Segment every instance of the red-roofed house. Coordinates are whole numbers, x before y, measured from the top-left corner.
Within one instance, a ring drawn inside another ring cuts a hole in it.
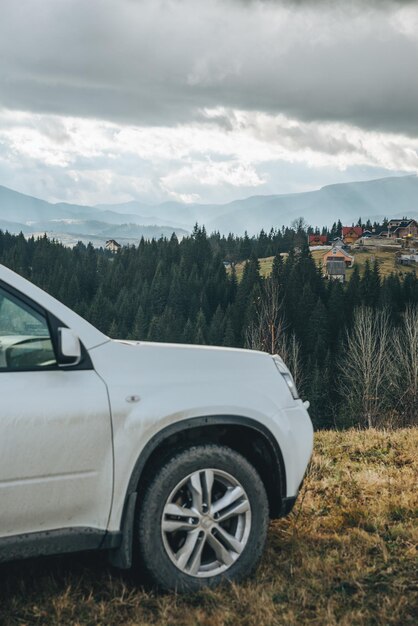
[[[362,235],[363,233],[363,228],[361,227],[355,226],[357,227],[352,226],[350,227],[343,227],[342,230],[342,237],[345,244],[351,244],[358,240]]]
[[[326,235],[312,234],[310,235],[309,236],[309,246],[320,246],[327,245],[327,243],[328,239]]]

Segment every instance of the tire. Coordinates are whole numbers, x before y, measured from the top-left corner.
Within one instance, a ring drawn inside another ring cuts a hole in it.
[[[191,447],[177,453],[157,470],[148,484],[138,511],[136,521],[136,534],[140,567],[148,574],[155,585],[164,590],[195,591],[207,586],[215,586],[224,580],[238,581],[252,572],[258,563],[264,548],[269,518],[268,502],[264,486],[255,468],[240,454],[227,447],[211,444]]]

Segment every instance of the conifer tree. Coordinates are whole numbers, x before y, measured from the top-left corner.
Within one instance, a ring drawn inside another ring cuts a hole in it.
[[[231,319],[228,319],[226,323],[224,336],[223,339],[223,345],[227,347],[233,347],[236,345],[235,342],[235,336],[234,329],[232,324]]]
[[[219,304],[210,323],[208,334],[208,343],[212,345],[222,345],[223,340],[225,331],[224,324],[224,314],[222,309]]]
[[[182,342],[188,344],[192,344],[194,341],[195,336],[194,327],[192,321],[188,318],[183,331],[182,338]]]
[[[204,313],[202,309],[200,309],[197,316],[194,331],[194,343],[202,344],[206,344],[207,326],[206,319]]]
[[[139,340],[145,340],[147,333],[147,325],[145,315],[142,306],[139,306],[138,310],[135,317],[133,326],[132,330],[130,334],[130,339]]]

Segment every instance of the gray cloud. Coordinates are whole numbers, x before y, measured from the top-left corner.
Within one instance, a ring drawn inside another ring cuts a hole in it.
[[[323,5],[348,4],[343,0],[231,0],[234,2],[245,5],[258,4],[266,4],[281,5],[285,4],[299,6],[313,5],[314,6]],[[375,7],[381,7],[387,5],[408,5],[415,4],[417,0],[351,0],[351,5],[358,5],[365,9],[372,6]]]
[[[194,0],[43,0],[41,4],[28,0],[3,0],[0,28],[0,105],[6,108],[99,118],[141,125],[168,125],[204,119],[199,110],[216,106],[280,113],[303,120],[342,121],[370,129],[378,129],[418,136],[418,3],[413,1],[355,2],[351,3],[307,0],[221,0],[199,4]]]

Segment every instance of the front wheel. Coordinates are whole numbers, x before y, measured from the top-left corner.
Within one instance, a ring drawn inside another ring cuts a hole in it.
[[[197,590],[207,585],[217,585],[223,578],[236,581],[251,573],[259,561],[265,543],[268,521],[268,504],[264,486],[256,470],[243,456],[227,447],[212,444],[191,447],[178,453],[157,471],[147,488],[139,509],[138,526],[139,551],[142,565],[155,583],[162,589]]]

